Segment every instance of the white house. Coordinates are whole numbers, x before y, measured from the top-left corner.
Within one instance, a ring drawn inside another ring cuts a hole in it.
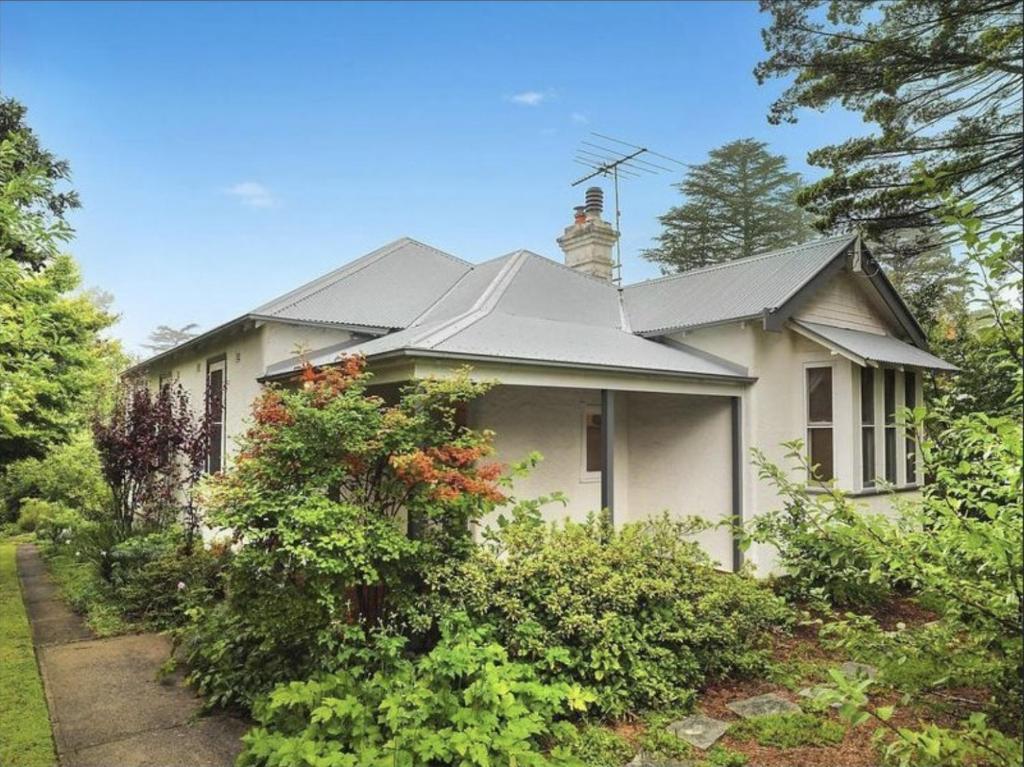
[[[552,511],[578,518],[601,507],[610,509],[617,524],[665,511],[717,520],[735,515],[745,519],[776,507],[779,499],[750,466],[748,450],[755,446],[782,462],[782,442],[802,437],[821,472],[869,504],[887,503],[881,483],[912,493],[920,480],[912,443],[896,422],[896,410],[922,401],[922,375],[954,368],[928,352],[922,330],[857,235],[845,235],[623,287],[612,284],[612,253],[617,234],[602,218],[601,190],[593,188],[558,242],[565,255],[563,264],[524,250],[474,264],[404,237],[135,367],[154,385],[177,378],[199,403],[207,387],[224,393],[210,469],[223,467],[262,383],[287,378],[298,368],[297,347],[316,365],[330,365],[342,354],[363,353],[378,383],[398,383],[471,365],[475,376],[501,383],[469,408],[469,425],[494,429],[499,460],[516,461],[535,449],[546,457],[535,472],[515,487],[522,498],[561,489],[570,499],[569,507]],[[701,542],[724,567],[737,566],[740,558],[727,531],[706,532]],[[769,550],[746,553],[761,569],[771,565]]]

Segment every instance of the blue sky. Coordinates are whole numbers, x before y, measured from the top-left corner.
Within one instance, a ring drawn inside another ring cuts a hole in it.
[[[758,86],[751,71],[763,53],[759,31],[767,20],[752,2],[543,4],[9,3],[0,4],[0,90],[29,106],[29,119],[46,147],[70,160],[84,207],[71,218],[78,234],[73,247],[88,283],[113,292],[122,319],[116,331],[134,351],[155,325],[197,322],[206,329],[399,236],[409,235],[475,262],[523,247],[560,259],[555,241],[583,194],[569,185],[582,169],[571,161],[576,147],[593,129],[646,145],[689,162],[701,162],[710,148],[748,135],[765,141],[811,177],[806,151],[865,130],[858,117],[837,111],[804,115],[796,126],[770,126],[764,115],[783,83]],[[627,182],[622,189],[624,277],[630,282],[657,274],[638,254],[658,232],[657,216],[678,201],[676,174]]]

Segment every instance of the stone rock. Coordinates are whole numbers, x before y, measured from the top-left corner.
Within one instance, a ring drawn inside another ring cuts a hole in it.
[[[851,661],[841,663],[840,670],[845,676],[850,679],[864,678],[875,679],[877,675],[877,668],[871,665]]]
[[[767,715],[793,713],[800,710],[798,706],[776,694],[771,693],[740,700],[727,704],[728,708],[743,718],[748,718]]]
[[[701,715],[693,715],[672,723],[665,729],[687,743],[700,749],[705,750],[715,743],[726,731],[729,727],[728,723]]]

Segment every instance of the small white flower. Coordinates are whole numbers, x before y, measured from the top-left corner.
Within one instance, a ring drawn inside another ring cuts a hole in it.
[[[180,591],[185,590],[186,586],[185,582],[181,581],[180,580],[177,584],[177,589]]]

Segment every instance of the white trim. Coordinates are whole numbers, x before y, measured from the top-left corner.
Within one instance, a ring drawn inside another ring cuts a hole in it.
[[[829,429],[832,435],[831,452],[832,476],[823,481],[838,481],[840,473],[837,463],[836,425],[837,405],[836,398],[837,366],[835,360],[830,361],[805,361],[802,366],[803,408],[802,418],[804,426],[803,430],[805,445],[805,450],[809,463],[812,463],[810,433],[811,429]],[[808,384],[809,370],[814,369],[826,369],[830,371],[831,420],[827,422],[810,422],[810,393]]]

